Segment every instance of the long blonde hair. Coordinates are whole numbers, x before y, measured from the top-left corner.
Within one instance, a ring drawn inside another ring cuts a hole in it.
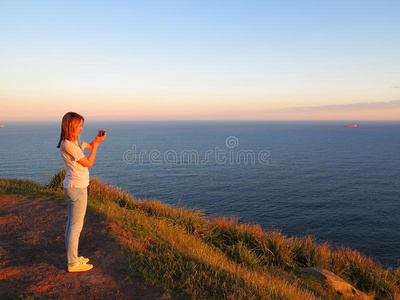
[[[67,112],[63,117],[61,127],[61,131],[59,143],[58,142],[57,148],[60,148],[62,142],[66,139],[71,141],[75,141],[77,137],[77,133],[76,132],[79,125],[82,120],[84,123],[84,117],[74,112]]]

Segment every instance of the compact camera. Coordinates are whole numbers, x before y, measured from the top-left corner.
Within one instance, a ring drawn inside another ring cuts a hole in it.
[[[103,130],[101,130],[99,134],[99,136],[104,136],[105,135],[105,131]]]

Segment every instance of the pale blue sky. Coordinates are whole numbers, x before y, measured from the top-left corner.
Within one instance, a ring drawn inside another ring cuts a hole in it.
[[[58,119],[65,110],[74,110],[95,118],[184,119],[258,119],[268,118],[259,111],[278,110],[293,107],[340,105],[365,102],[387,102],[400,99],[400,89],[392,87],[400,84],[400,20],[400,1],[216,1],[0,1],[0,100],[5,108],[0,118],[29,119],[33,109],[46,107],[47,111],[37,112],[43,118]],[[282,114],[282,119],[292,117]]]

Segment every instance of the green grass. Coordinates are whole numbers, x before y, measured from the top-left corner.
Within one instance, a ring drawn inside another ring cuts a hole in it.
[[[298,273],[299,268],[312,266],[328,269],[359,289],[376,299],[397,299],[400,281],[400,269],[384,269],[375,261],[356,251],[344,248],[334,249],[327,243],[319,244],[310,236],[300,238],[284,236],[279,230],[264,230],[257,224],[242,224],[233,218],[207,218],[202,211],[168,205],[156,200],[138,199],[116,187],[95,178],[89,184],[89,208],[104,218],[109,225],[112,237],[119,243],[131,258],[126,271],[130,277],[140,276],[149,283],[161,285],[172,293],[188,299],[342,299],[340,296],[313,278]],[[5,194],[38,195],[59,199],[63,197],[61,184],[66,172],[61,170],[43,186],[27,180],[0,179],[0,193]]]

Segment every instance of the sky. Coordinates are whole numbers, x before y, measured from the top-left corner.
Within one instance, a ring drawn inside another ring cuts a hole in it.
[[[400,120],[400,1],[340,1],[300,1],[204,0],[167,1],[36,1],[0,0],[0,122],[23,120],[60,120],[67,111],[75,111],[92,120]]]

